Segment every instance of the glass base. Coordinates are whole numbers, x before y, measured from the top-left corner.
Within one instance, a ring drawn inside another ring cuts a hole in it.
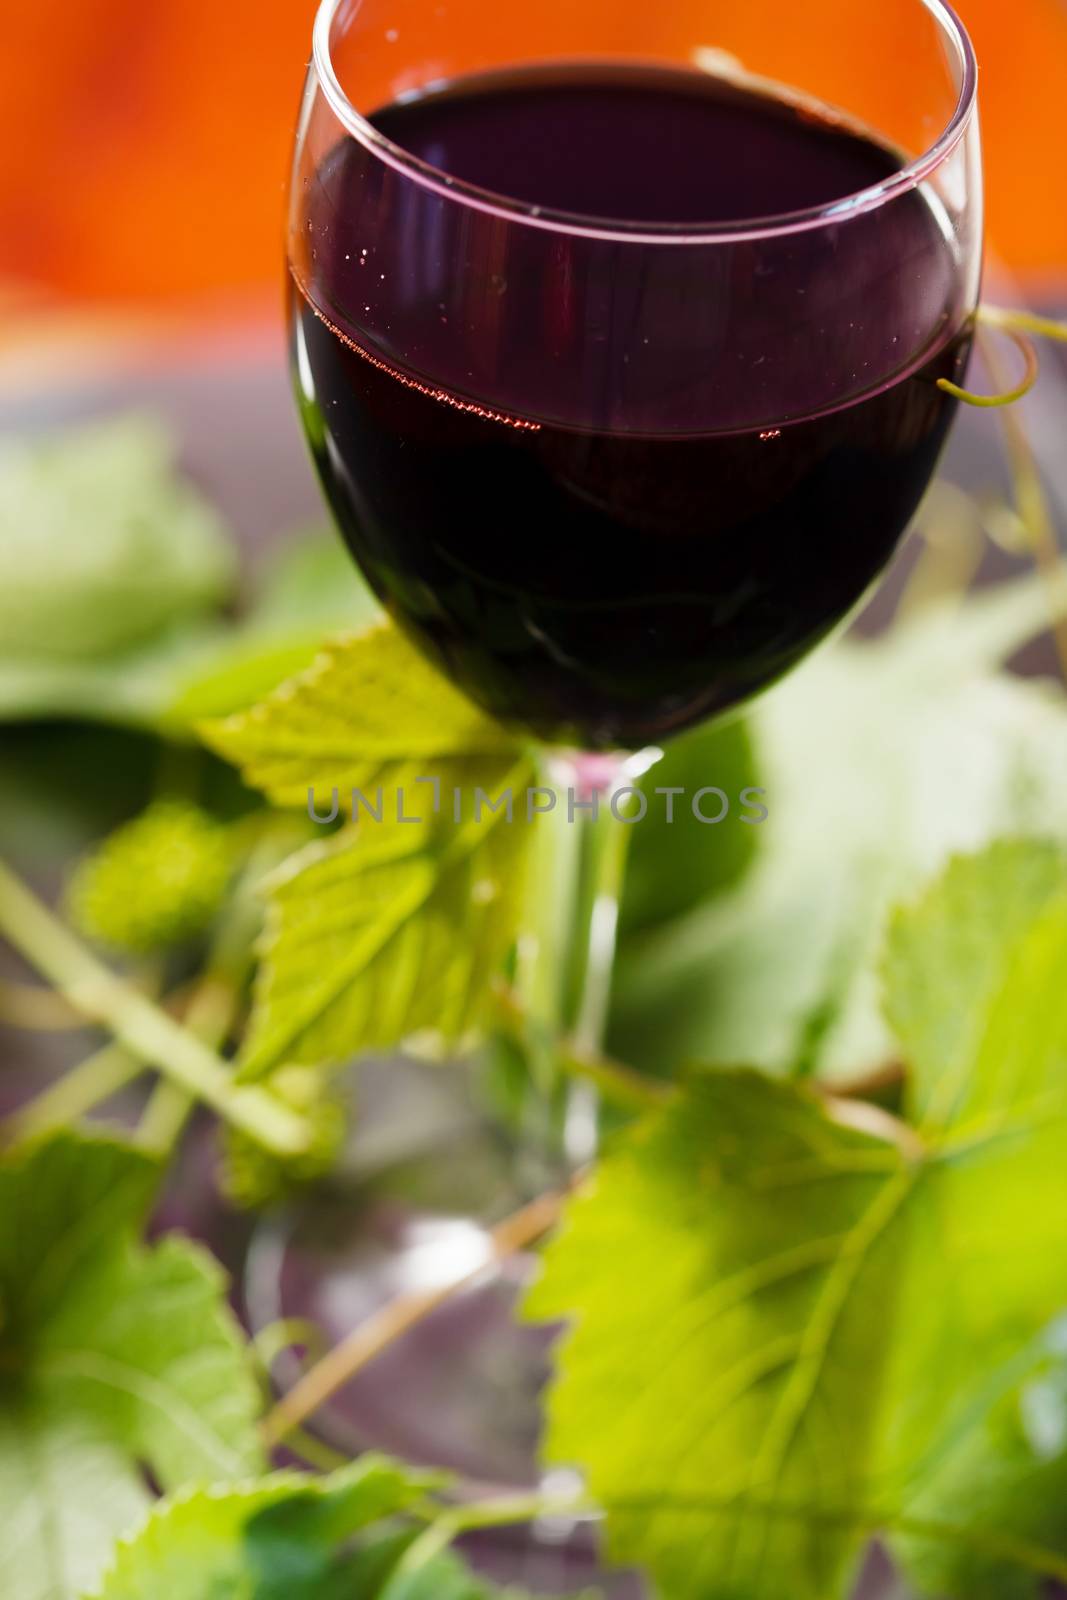
[[[338,1390],[304,1425],[318,1440],[349,1456],[378,1449],[416,1465],[442,1468],[456,1474],[455,1494],[463,1500],[543,1491],[557,1497],[577,1485],[571,1474],[542,1473],[538,1461],[543,1391],[550,1374],[550,1350],[559,1328],[522,1322],[518,1304],[538,1265],[532,1250],[492,1262],[489,1228],[565,1178],[561,1159],[553,1162],[489,1111],[469,1068],[400,1060],[361,1063],[351,1082],[359,1113],[341,1166],[329,1185],[309,1193],[285,1212],[260,1220],[245,1262],[245,1310],[254,1334],[289,1317],[313,1322],[329,1347],[338,1344],[396,1297],[446,1286],[486,1264],[486,1270],[387,1346]],[[535,1594],[571,1596],[593,1584],[606,1600],[643,1600],[644,1588],[628,1573],[606,1578],[599,1564],[594,1520],[554,1518],[470,1535],[461,1545],[477,1571]],[[282,1394],[294,1387],[306,1364],[291,1348],[272,1365],[275,1382]]]
[[[485,1273],[450,1297],[357,1373],[308,1423],[315,1433],[346,1454],[371,1447],[461,1475],[465,1493],[524,1492],[536,1487],[540,1405],[555,1329],[521,1322],[517,1304],[536,1267],[535,1255],[520,1253],[494,1265],[488,1229],[564,1176],[476,1103],[470,1070],[401,1060],[361,1064],[354,1093],[360,1111],[337,1177],[285,1213],[261,1221],[248,1256],[243,1288],[254,1333],[283,1318],[309,1319],[332,1346],[398,1296],[444,1287],[487,1264]],[[302,1361],[287,1351],[275,1363],[276,1381],[287,1390],[301,1374]]]

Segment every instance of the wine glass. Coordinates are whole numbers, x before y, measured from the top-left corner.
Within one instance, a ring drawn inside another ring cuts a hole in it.
[[[356,561],[393,620],[464,692],[495,716],[541,740],[556,779],[592,808],[633,784],[671,735],[737,707],[782,676],[853,611],[893,554],[936,466],[956,405],[939,380],[961,381],[969,353],[981,269],[981,181],[974,53],[959,20],[942,0],[813,0],[812,5],[672,0],[651,7],[611,0],[549,0],[529,9],[476,0],[323,0],[297,133],[288,225],[290,331],[298,404],[329,504]],[[535,984],[548,1020],[596,1048],[606,1003],[624,828],[603,805],[578,828],[553,825],[551,851],[569,853],[569,890],[542,915],[574,919],[566,937],[534,940],[534,963],[566,959],[572,983],[555,970]],[[597,1118],[589,1093],[570,1097],[564,1152],[573,1165],[592,1153]]]
[[[935,466],[955,405],[935,380],[961,376],[980,279],[980,181],[972,54],[947,7],[908,0],[871,8],[762,6],[758,31],[742,6],[551,4],[508,25],[482,0],[341,0],[321,10],[296,150],[289,229],[292,340],[304,414],[328,501],[360,567],[393,616],[463,689],[498,717],[578,749],[638,749],[741,702],[787,670],[853,608],[891,555]],[[852,34],[865,71],[822,49],[837,20]]]

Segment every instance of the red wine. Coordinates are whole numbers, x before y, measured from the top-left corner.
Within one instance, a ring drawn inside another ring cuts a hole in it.
[[[464,689],[492,712],[547,737],[600,747],[651,743],[746,698],[779,677],[852,609],[890,557],[933,471],[955,407],[934,379],[961,376],[968,352],[950,237],[921,185],[872,213],[793,233],[768,256],[758,222],[827,205],[886,181],[902,157],[847,121],[701,73],[630,67],[536,70],[459,81],[383,108],[370,120],[383,135],[433,169],[424,185],[350,138],[326,153],[300,205],[305,227],[292,304],[296,378],[320,474],[347,543],[388,610]],[[620,223],[618,242],[527,225],[493,194],[542,210]],[[703,226],[750,221],[728,249],[691,248],[687,240]],[[487,193],[471,210],[448,192],[454,178]],[[632,240],[635,223],[676,236]]]

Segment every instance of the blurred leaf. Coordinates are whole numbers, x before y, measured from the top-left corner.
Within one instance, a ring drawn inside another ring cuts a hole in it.
[[[648,798],[648,813],[633,833],[620,912],[620,938],[680,915],[725,890],[742,876],[757,852],[759,827],[739,821],[741,789],[759,784],[749,733],[741,719],[699,728],[669,743],[660,761],[641,779],[640,786]],[[691,797],[704,786],[718,786],[730,799],[730,811],[722,823],[712,825],[700,821],[692,812]],[[675,798],[672,823],[666,821],[666,798],[655,794],[656,788],[679,787],[685,792]]]
[[[296,855],[273,880],[255,993],[255,1004],[242,1056],[244,1076],[259,1076],[283,1062],[333,1062],[372,1048],[391,1046],[422,1032],[454,1044],[480,1025],[490,1003],[492,982],[517,934],[529,832],[524,822],[493,811],[458,825],[431,815],[429,791],[425,792],[426,822],[366,821]],[[453,764],[453,776],[468,797],[479,784],[494,799],[509,788],[520,793],[530,776],[525,762],[475,760]],[[409,810],[417,796],[413,771],[397,768]]]
[[[109,1570],[91,1595],[97,1600],[235,1600],[415,1600],[396,1569],[420,1532],[419,1524],[398,1520],[440,1482],[435,1475],[418,1473],[373,1455],[317,1480],[294,1472],[277,1473],[254,1482],[188,1490],[158,1505],[139,1529],[120,1542]],[[465,1574],[457,1560],[447,1555],[430,1560],[422,1569],[427,1581],[425,1600],[480,1600],[489,1593]]]
[[[995,670],[998,661],[1046,623],[1049,595],[1028,578],[971,598],[954,609],[940,608],[874,642],[842,640],[816,656],[752,708],[749,725],[770,818],[755,829],[758,857],[736,888],[696,907],[688,916],[623,943],[617,972],[609,1047],[635,1065],[669,1074],[691,1060],[749,1062],[769,1071],[849,1076],[885,1062],[894,1047],[879,1008],[878,954],[887,911],[893,901],[912,892],[955,851],[975,849],[1002,833],[1067,835],[1067,702],[1059,687],[1016,679]]]
[[[449,777],[441,762],[456,756],[496,757],[516,748],[516,741],[448,683],[391,623],[384,621],[328,646],[309,669],[250,710],[206,727],[203,735],[212,748],[240,767],[247,782],[263,790],[276,805],[305,807],[312,787],[323,805],[335,786],[346,799],[351,788],[368,791],[378,784],[395,782],[395,770],[402,764],[411,775]]]
[[[378,604],[337,533],[330,528],[312,527],[294,530],[268,561],[259,575],[256,597],[245,621],[250,629],[306,628],[318,630],[319,634],[345,627],[353,629],[378,615]]]
[[[968,997],[983,1021],[970,1038],[964,1092],[948,1095],[939,1115],[924,1117],[923,1145],[910,1152],[839,1125],[803,1090],[745,1073],[715,1073],[691,1082],[666,1111],[618,1139],[547,1253],[544,1275],[527,1302],[533,1316],[575,1319],[561,1346],[549,1407],[548,1458],[586,1467],[593,1494],[607,1506],[610,1548],[620,1561],[644,1563],[671,1600],[826,1600],[843,1593],[866,1532],[898,1528],[901,1552],[930,1592],[971,1600],[1035,1600],[1043,1577],[1067,1575],[1067,1431],[1062,1240],[1067,1229],[1067,1190],[1062,1157],[1067,1111],[1067,889],[1016,922],[1008,937],[982,914],[1003,880],[1004,854],[998,849],[952,871],[895,930],[894,987],[925,971],[921,1002],[891,993],[893,1015],[909,1015],[911,1036],[925,1040],[958,1002],[956,949],[975,946]],[[953,957],[927,968],[935,922],[959,915],[959,874],[969,872],[977,919],[947,941]],[[1046,854],[1038,844],[1020,869],[1039,882]]]
[[[206,718],[221,717],[243,710],[274,690],[281,682],[307,669],[319,654],[324,636],[365,613],[361,605],[319,626],[312,620],[284,622],[281,615],[222,623],[190,619],[177,623],[153,640],[124,653],[79,663],[37,661],[7,664],[0,671],[0,719],[14,720],[43,717],[78,717],[154,730],[179,739],[193,738],[195,724]]]
[[[1042,1571],[1067,1583],[1067,1338],[1067,1317],[1062,1313],[999,1363],[989,1363],[967,1391],[981,1402],[953,1436],[949,1427],[925,1470],[908,1509],[916,1521],[973,1529],[973,1540],[952,1541],[899,1533],[890,1541],[894,1552],[921,1594],[966,1600],[1049,1600],[1063,1591],[1042,1579]],[[1011,1530],[1006,1540],[984,1540],[982,1530]]]
[[[0,719],[81,716],[187,735],[194,721],[243,709],[313,661],[324,635],[371,619],[377,605],[337,538],[315,530],[298,530],[262,576],[258,593],[245,616],[227,623],[213,613],[232,592],[235,558],[220,518],[175,471],[173,448],[163,427],[143,418],[125,416],[36,442],[8,444],[0,465]]]
[[[336,534],[313,530],[295,532],[260,578],[259,589],[250,612],[175,676],[175,690],[163,716],[167,726],[186,727],[208,718],[229,716],[256,703],[287,679],[311,666],[327,636],[367,624],[379,614],[377,604]]]
[[[202,1250],[172,1237],[147,1250],[135,1241],[159,1178],[156,1165],[129,1145],[64,1133],[0,1163],[0,1495],[6,1529],[0,1549],[0,1591],[6,1600],[66,1600],[97,1578],[115,1536],[129,1527],[150,1500],[140,1464],[145,1462],[165,1489],[195,1478],[207,1481],[257,1470],[262,1463],[255,1425],[258,1398],[237,1328],[224,1305],[222,1273]]]
[[[288,629],[278,634],[266,629],[246,635],[239,621],[227,624],[187,618],[160,632],[157,637],[120,654],[78,662],[36,660],[6,663],[0,671],[0,720],[73,717],[152,730],[183,739],[191,738],[195,721],[242,709],[312,662],[321,646],[322,632],[315,627]]]
[[[167,432],[148,420],[128,416],[45,440],[9,441],[0,457],[0,658],[27,682],[33,666],[79,662],[114,655],[156,635],[177,619],[212,609],[229,594],[234,574],[234,558],[219,516],[175,473]],[[6,677],[0,679],[6,704],[10,699]]]

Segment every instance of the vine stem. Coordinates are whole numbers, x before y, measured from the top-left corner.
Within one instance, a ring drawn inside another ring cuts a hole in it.
[[[820,1090],[827,1116],[840,1126],[850,1128],[895,1146],[908,1161],[920,1161],[927,1153],[927,1147],[918,1133],[906,1122],[879,1106],[863,1099],[850,1098]]]
[[[1020,310],[983,304],[978,310],[978,321],[988,327],[1027,332],[1059,342],[1067,342],[1067,322]]]
[[[834,1081],[829,1087],[836,1098],[848,1100],[867,1100],[880,1093],[903,1087],[907,1076],[904,1064],[900,1059],[891,1058],[854,1077]]]
[[[614,1497],[600,1507],[584,1497],[558,1501],[536,1493],[475,1503],[438,1512],[436,1506],[427,1533],[410,1548],[417,1560],[405,1564],[405,1571],[422,1564],[454,1538],[466,1532],[533,1521],[548,1516],[647,1516],[657,1513],[736,1516],[748,1510],[763,1516],[820,1527],[852,1529],[869,1533],[890,1531],[899,1535],[954,1546],[1000,1560],[1042,1577],[1067,1581],[1067,1560],[1057,1551],[1028,1540],[985,1527],[969,1527],[897,1513],[894,1509],[860,1508],[796,1504],[783,1501],[747,1501],[734,1496],[682,1496],[669,1492],[655,1496]]]
[[[556,1048],[556,1060],[561,1070],[569,1076],[589,1081],[599,1092],[604,1099],[620,1107],[640,1112],[661,1109],[677,1094],[676,1085],[647,1076],[599,1052],[584,1050],[572,1039],[564,1038]]]
[[[156,1082],[137,1128],[137,1142],[157,1156],[167,1156],[175,1149],[183,1132],[195,1101],[188,1092],[164,1076]]]
[[[478,1265],[435,1289],[397,1296],[363,1321],[306,1372],[268,1414],[262,1425],[262,1436],[269,1449],[280,1444],[339,1389],[395,1341],[463,1289],[473,1284],[491,1267],[542,1238],[559,1220],[567,1191],[553,1191],[543,1194],[496,1225],[488,1234],[486,1257]]]
[[[0,860],[0,932],[82,1015],[105,1026],[130,1053],[157,1067],[173,1081],[265,1147],[282,1156],[302,1153],[310,1144],[311,1132],[305,1120],[261,1087],[235,1085],[226,1064],[207,1045],[112,972],[75,938],[59,919]]]
[[[551,1053],[556,1066],[566,1075],[590,1081],[606,1101],[624,1109],[637,1111],[658,1109],[669,1101],[676,1090],[672,1084],[649,1076],[616,1060],[600,1050],[583,1049],[573,1035],[564,1035],[558,1039],[544,1040],[544,1049]],[[528,1037],[538,1031],[538,1025],[516,988],[500,985],[495,992],[501,1021],[519,1034]]]
[[[216,975],[209,969],[195,987],[182,1017],[183,1026],[210,1048],[217,1049],[223,1044],[233,1024],[237,1009],[237,991],[233,984]],[[138,1141],[161,1155],[167,1155],[179,1141],[195,1102],[188,1090],[164,1076],[157,1082],[138,1127]]]
[[[982,304],[975,311],[975,321],[979,326],[1004,332],[1012,339],[1023,356],[1025,366],[1024,377],[1017,386],[991,396],[977,395],[945,378],[937,379],[937,387],[974,407],[987,408],[1008,407],[1020,400],[1033,388],[1038,376],[1038,360],[1036,352],[1027,335],[1032,334],[1059,342],[1067,342],[1067,322],[1021,310]]]
[[[277,1357],[285,1350],[301,1344],[307,1352],[326,1349],[326,1342],[320,1325],[308,1319],[295,1317],[277,1319],[263,1328],[251,1341],[250,1349],[260,1373],[265,1399],[269,1398],[272,1368]],[[352,1458],[301,1428],[294,1428],[286,1436],[286,1449],[316,1471],[328,1472],[347,1466]]]
[[[1026,396],[1034,386],[1037,380],[1039,369],[1037,353],[1030,339],[1017,327],[1004,320],[997,325],[1015,343],[1024,360],[1024,373],[1017,385],[993,395],[979,395],[946,378],[938,378],[936,386],[969,406],[986,409],[1010,407]],[[985,318],[979,318],[980,322],[990,325]]]
[[[1,980],[0,985],[0,1020],[13,1027],[28,1031],[51,1032],[73,1031],[84,1027],[84,1019],[50,988]]]
[[[102,1102],[110,1098],[142,1074],[145,1065],[120,1044],[112,1042],[85,1058],[55,1082],[12,1112],[2,1125],[4,1142],[18,1142],[71,1123]]]
[[[573,1036],[564,1036],[554,1043],[557,1066],[567,1075],[590,1080],[600,1091],[604,1099],[620,1108],[638,1112],[662,1110],[680,1093],[678,1083],[653,1077],[628,1066],[603,1052],[583,1049]],[[864,1102],[881,1093],[900,1088],[907,1078],[903,1061],[891,1058],[861,1074],[816,1087],[833,1106],[841,1102]],[[513,988],[500,987],[497,998],[501,1017],[510,1026],[521,1029],[533,1025],[521,998]],[[894,1131],[888,1134],[882,1124],[882,1134],[899,1143],[900,1120],[887,1111],[883,1114]]]
[[[572,1496],[559,1500],[537,1493],[518,1496],[502,1496],[498,1499],[451,1507],[442,1511],[439,1504],[429,1503],[425,1508],[414,1508],[414,1515],[422,1514],[428,1525],[406,1550],[396,1570],[398,1579],[413,1577],[463,1534],[552,1518],[564,1518],[571,1523],[576,1516],[596,1517],[600,1513],[590,1501]]]
[[[445,1511],[443,1519],[449,1523],[455,1536],[467,1533],[553,1518],[598,1517],[600,1512],[596,1504],[584,1495],[553,1496],[535,1491],[527,1494],[502,1496],[490,1500],[460,1505]]]

